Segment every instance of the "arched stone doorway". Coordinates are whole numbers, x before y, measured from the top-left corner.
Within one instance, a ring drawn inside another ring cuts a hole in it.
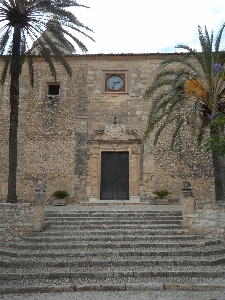
[[[140,193],[139,189],[140,183],[140,149],[141,139],[137,134],[135,130],[126,129],[124,125],[115,124],[111,125],[106,125],[104,129],[96,130],[89,140],[89,157],[87,183],[86,183],[88,198],[89,196],[89,202],[103,202],[107,200],[119,202],[119,201],[138,202],[140,201]],[[104,180],[107,183],[103,183]],[[121,194],[121,199],[119,199]]]

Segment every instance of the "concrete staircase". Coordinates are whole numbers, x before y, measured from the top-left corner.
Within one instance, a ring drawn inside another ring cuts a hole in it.
[[[141,205],[87,206],[80,205],[61,207],[48,207],[46,214],[46,227],[44,231],[38,234],[33,234],[16,243],[11,243],[0,248],[0,294],[13,293],[94,290],[163,289],[178,287],[179,289],[218,288],[225,288],[225,272],[224,268],[225,258],[225,247],[217,240],[204,240],[201,236],[188,234],[182,229],[182,216],[179,206],[154,206],[139,204]]]

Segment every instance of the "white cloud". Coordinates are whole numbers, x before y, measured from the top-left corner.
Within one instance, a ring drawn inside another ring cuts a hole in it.
[[[80,4],[90,6],[90,9],[80,8],[76,8],[75,13],[78,19],[96,32],[92,35],[96,41],[95,43],[81,37],[80,38],[87,46],[90,53],[134,53],[157,52],[169,52],[178,51],[173,47],[178,44],[185,44],[194,48],[198,48],[198,24],[203,27],[206,25],[210,33],[212,29],[216,35],[218,30],[225,20],[225,4],[224,0],[191,0],[187,1],[183,0],[122,0],[80,0]]]

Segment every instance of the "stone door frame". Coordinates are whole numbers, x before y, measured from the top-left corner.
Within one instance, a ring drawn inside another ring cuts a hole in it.
[[[135,130],[125,130],[125,126],[119,125],[107,125],[104,130],[96,130],[92,137],[90,138],[89,143],[89,153],[88,172],[86,185],[89,202],[95,203],[98,202],[106,203],[106,200],[100,200],[101,172],[101,152],[129,152],[129,200],[122,200],[127,203],[134,202],[140,202],[140,148],[141,140],[137,134]],[[110,203],[114,202],[119,204],[120,200],[109,200]]]

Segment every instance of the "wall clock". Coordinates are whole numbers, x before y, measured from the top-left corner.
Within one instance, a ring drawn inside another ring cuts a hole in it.
[[[105,91],[110,92],[124,92],[125,90],[125,78],[124,74],[106,74],[105,85]]]

